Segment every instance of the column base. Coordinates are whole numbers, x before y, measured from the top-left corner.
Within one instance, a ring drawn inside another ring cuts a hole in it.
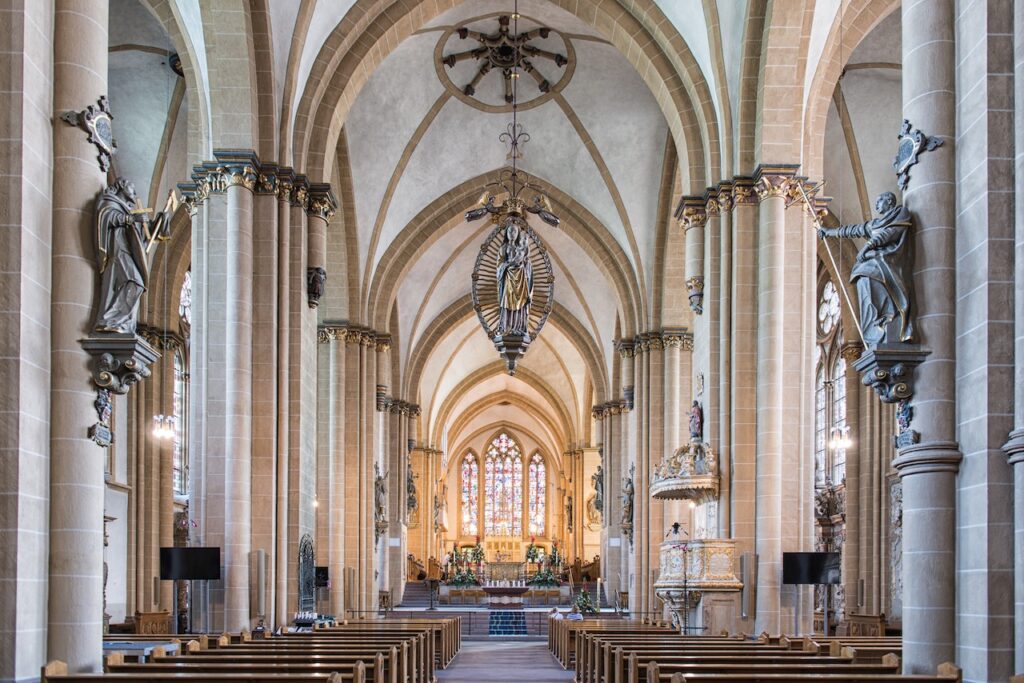
[[[938,472],[957,472],[963,456],[959,449],[959,443],[950,441],[936,441],[909,445],[900,449],[892,464],[901,478],[911,475]]]
[[[1019,429],[1010,432],[1008,442],[1002,446],[1003,450],[1007,455],[1011,466],[1024,463],[1024,429]]]

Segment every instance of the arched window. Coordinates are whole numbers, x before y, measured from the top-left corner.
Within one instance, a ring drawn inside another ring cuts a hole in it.
[[[837,485],[845,480],[846,451],[850,442],[849,428],[846,417],[846,363],[841,354],[844,341],[839,292],[831,280],[824,276],[819,288],[817,318],[817,344],[814,351],[815,375],[815,485],[820,488],[830,484]]]
[[[832,378],[832,428],[837,437],[834,444],[831,466],[831,478],[833,482],[840,482],[845,480],[846,445],[848,438],[848,433],[846,415],[846,361],[840,356],[835,361]]]
[[[184,495],[188,493],[188,470],[186,440],[187,436],[186,426],[187,416],[187,370],[180,350],[174,353],[174,374],[172,402],[174,422],[174,432],[172,448],[172,469],[173,489],[175,494]]]
[[[179,315],[183,331],[187,334],[190,329],[192,313],[192,288],[191,273],[190,269],[186,271],[179,298]]]
[[[540,454],[536,453],[531,459],[528,472],[529,486],[529,534],[534,535],[543,535],[545,531],[546,491],[546,469],[544,461]]]
[[[517,444],[506,433],[501,433],[489,446],[485,461],[485,512],[484,527],[486,535],[495,536],[520,536],[522,532],[523,478],[523,466],[521,453]]]
[[[461,530],[463,535],[477,535],[479,531],[478,526],[479,504],[479,466],[476,456],[472,453],[468,453],[463,460],[461,468]]]

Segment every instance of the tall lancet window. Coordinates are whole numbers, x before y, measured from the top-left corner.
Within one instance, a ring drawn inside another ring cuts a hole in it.
[[[543,535],[545,531],[546,493],[546,469],[544,461],[540,454],[536,453],[531,459],[528,472],[529,486],[529,499],[528,503],[529,515],[529,534],[534,535]]]
[[[820,286],[818,297],[818,343],[815,349],[815,483],[819,488],[828,484],[839,485],[845,480],[846,451],[850,443],[850,435],[846,412],[846,363],[842,356],[843,338],[840,294],[831,280],[826,277]]]
[[[523,467],[522,456],[518,446],[507,434],[501,433],[489,446],[485,461],[485,517],[484,521],[485,533],[490,536],[521,536],[523,525]]]
[[[469,452],[463,459],[461,470],[461,529],[463,535],[477,535],[479,531],[478,523],[479,513],[479,466],[475,454]]]

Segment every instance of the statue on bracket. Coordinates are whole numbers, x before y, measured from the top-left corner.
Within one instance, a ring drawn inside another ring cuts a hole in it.
[[[894,193],[884,192],[877,198],[875,206],[878,217],[864,223],[841,226],[837,228],[819,228],[819,238],[830,237],[867,240],[857,254],[856,262],[851,271],[851,282],[856,285],[859,301],[861,329],[865,346],[871,349],[881,344],[906,343],[912,340],[914,331],[911,313],[911,292],[907,260],[910,255],[908,243],[913,221],[908,210],[897,203]]]
[[[97,206],[96,230],[98,263],[101,274],[99,303],[94,324],[95,331],[99,333],[134,334],[137,326],[139,303],[142,295],[147,289],[149,274],[149,256],[155,242],[169,239],[170,219],[177,207],[176,197],[172,189],[162,211],[151,220],[148,216],[152,209],[138,208],[134,184],[120,176],[101,193]]]
[[[624,536],[626,536],[631,547],[633,543],[633,515],[634,493],[634,484],[633,479],[635,471],[635,465],[631,464],[630,468],[629,475],[623,479],[622,492],[621,496],[622,502],[621,528]]]
[[[591,478],[595,492],[594,497],[594,506],[597,512],[603,514],[604,484],[603,485],[604,474],[602,465],[599,463],[595,472]]]
[[[703,422],[704,418],[702,409],[698,400],[693,400],[691,409],[688,411],[689,421],[689,428],[691,440],[697,442],[701,441],[703,437]]]
[[[374,465],[374,496],[375,518],[375,542],[379,541],[381,535],[387,530],[388,526],[386,507],[387,490],[386,492],[387,473],[381,473],[379,466],[376,462]]]

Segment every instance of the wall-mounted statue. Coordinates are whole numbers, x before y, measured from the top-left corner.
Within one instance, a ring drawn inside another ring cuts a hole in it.
[[[628,539],[631,546],[633,542],[633,515],[634,489],[633,476],[635,472],[635,465],[631,465],[629,475],[623,479],[622,492],[621,496],[622,506],[621,527],[624,534]]]
[[[149,274],[149,256],[154,242],[168,239],[170,219],[177,207],[176,196],[172,190],[162,211],[151,220],[148,216],[152,209],[138,209],[135,187],[130,181],[120,177],[103,191],[97,203],[97,252],[101,277],[99,302],[94,326],[95,332],[134,334],[137,326],[139,303],[142,295],[147,289]]]
[[[505,221],[505,238],[500,248],[496,275],[498,287],[498,302],[500,318],[495,332],[499,335],[527,335],[529,327],[529,314],[533,291],[533,280],[532,265],[529,258],[529,244],[526,230],[520,224],[523,219],[510,215]]]
[[[911,342],[914,333],[911,315],[911,282],[907,261],[910,256],[910,250],[907,244],[912,226],[912,217],[908,210],[897,202],[894,193],[884,192],[877,198],[875,207],[878,217],[864,223],[847,225],[836,228],[818,228],[819,238],[831,237],[867,240],[857,255],[855,264],[851,271],[851,282],[856,285],[859,299],[860,323],[865,345],[872,350],[880,344]]]
[[[417,509],[418,505],[417,492],[415,482],[415,475],[410,461],[407,465],[407,512],[410,514]]]
[[[568,495],[566,503],[567,523],[567,527],[569,534],[573,533],[573,515],[574,511],[573,506],[573,499],[572,495]]]
[[[387,490],[386,492],[387,473],[381,473],[378,465],[375,463],[374,468],[375,472],[374,487],[375,527],[375,542],[384,532],[388,526],[386,508]]]
[[[603,509],[604,487],[603,483],[604,475],[603,469],[601,464],[598,464],[595,472],[591,478],[595,492],[594,497],[594,506],[597,512],[603,514]]]
[[[698,401],[694,400],[691,408],[688,412],[689,420],[689,426],[691,441],[701,441],[703,438],[703,422],[704,418],[702,409]]]

